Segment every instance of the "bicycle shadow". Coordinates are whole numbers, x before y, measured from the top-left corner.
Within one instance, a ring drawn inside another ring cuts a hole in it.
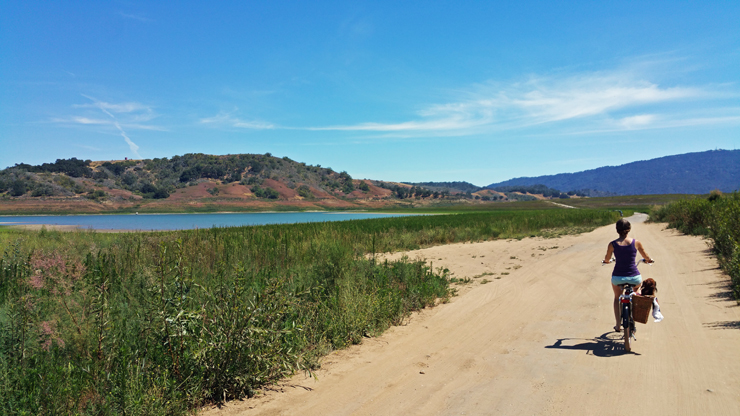
[[[612,357],[626,355],[641,355],[633,351],[629,352],[625,351],[622,334],[612,331],[610,331],[592,339],[580,338],[565,338],[559,339],[552,345],[545,346],[546,349],[553,349],[576,350],[586,351],[586,355],[593,355],[597,357]],[[572,345],[568,345],[567,341],[580,341],[587,341]]]

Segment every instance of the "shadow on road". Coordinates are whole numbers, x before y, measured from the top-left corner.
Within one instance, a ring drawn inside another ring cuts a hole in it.
[[[593,339],[579,338],[566,338],[558,339],[553,345],[549,345],[544,348],[549,349],[577,350],[586,351],[586,355],[593,355],[599,357],[610,357],[626,355],[641,355],[637,353],[625,351],[621,333],[617,333],[612,331],[603,334]],[[584,342],[576,343],[579,341],[586,341]]]
[[[740,321],[718,321],[720,322],[704,323],[703,325],[708,328],[717,329],[740,329]]]

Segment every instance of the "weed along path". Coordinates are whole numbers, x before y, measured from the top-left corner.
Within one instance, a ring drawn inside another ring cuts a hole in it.
[[[613,332],[612,293],[609,284],[611,266],[599,266],[608,244],[616,235],[613,225],[583,235],[442,246],[406,253],[410,257],[426,257],[437,267],[447,267],[458,279],[470,278],[471,282],[455,285],[461,292],[448,303],[413,315],[404,326],[393,327],[382,336],[364,340],[363,344],[328,355],[314,378],[299,374],[254,399],[230,403],[221,409],[203,410],[206,415],[563,415],[699,415],[740,415],[740,308],[730,296],[728,284],[701,238],[684,236],[659,224],[645,224],[635,217],[632,235],[643,242],[657,262],[653,267],[641,267],[644,277],[656,278],[665,321],[639,326],[632,353],[625,353],[619,335]]]

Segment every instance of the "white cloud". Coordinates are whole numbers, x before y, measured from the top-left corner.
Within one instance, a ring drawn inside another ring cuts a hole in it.
[[[656,116],[651,114],[645,114],[641,115],[637,115],[623,118],[619,120],[619,124],[625,128],[630,129],[644,127],[651,124],[656,120]]]
[[[458,134],[523,128],[536,125],[561,123],[577,121],[593,130],[594,123],[614,129],[613,113],[621,113],[618,124],[621,129],[633,129],[650,127],[660,116],[652,114],[641,114],[646,106],[658,107],[700,100],[726,98],[727,94],[704,87],[671,86],[665,87],[637,76],[631,69],[620,71],[581,73],[564,76],[534,76],[524,81],[503,85],[499,83],[489,83],[477,85],[462,94],[462,99],[444,104],[432,105],[417,113],[417,117],[412,120],[388,123],[378,122],[366,122],[350,125],[340,125],[311,127],[307,130],[362,131],[412,133],[428,135],[431,131],[441,134]]]
[[[232,113],[226,113],[222,112],[215,116],[200,119],[200,123],[221,127],[232,127],[250,129],[272,129],[276,127],[273,124],[266,122],[256,120],[246,121],[233,116]]]
[[[81,124],[111,124],[113,123],[109,120],[96,119],[92,119],[85,117],[71,117],[70,121]]]

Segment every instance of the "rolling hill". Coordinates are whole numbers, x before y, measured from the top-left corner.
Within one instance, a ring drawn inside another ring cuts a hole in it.
[[[584,190],[594,190],[599,192],[622,195],[667,194],[704,194],[716,189],[725,192],[730,192],[740,188],[740,150],[715,150],[703,152],[682,154],[635,162],[617,166],[608,166],[580,172],[532,177],[522,177],[488,185],[487,188],[492,189],[508,186],[520,186],[543,185],[565,192]]]
[[[354,179],[346,172],[337,172],[330,168],[310,165],[292,160],[286,157],[280,158],[267,154],[216,155],[196,154],[141,160],[95,161],[72,158],[39,165],[19,164],[0,171],[0,212],[40,212],[63,211],[67,212],[142,211],[196,211],[330,209],[373,208],[444,201],[481,200],[480,196],[429,189],[422,186],[368,179]]]

